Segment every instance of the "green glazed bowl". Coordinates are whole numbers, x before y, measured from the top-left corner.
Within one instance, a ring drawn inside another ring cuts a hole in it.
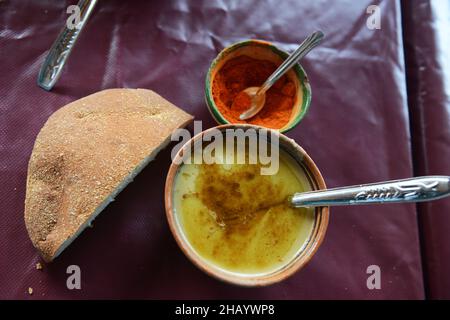
[[[246,55],[258,59],[268,60],[274,62],[279,65],[288,57],[288,53],[281,50],[269,42],[258,40],[245,40],[231,45],[222,50],[212,62],[207,72],[205,84],[205,97],[206,103],[211,114],[218,124],[227,124],[231,123],[220,113],[214,101],[212,91],[212,83],[217,73],[226,62],[231,59],[241,55]],[[287,124],[278,130],[283,133],[288,131],[295,127],[305,116],[309,108],[311,101],[311,88],[306,73],[300,64],[296,64],[286,75],[295,83],[297,92],[296,99],[291,116]]]

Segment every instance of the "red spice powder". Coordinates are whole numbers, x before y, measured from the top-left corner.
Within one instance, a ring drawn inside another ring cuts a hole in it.
[[[239,115],[250,107],[250,97],[241,91],[249,87],[261,86],[268,77],[275,71],[278,66],[273,62],[266,60],[258,60],[245,55],[241,55],[226,62],[218,72],[213,80],[212,89],[212,93],[214,101],[219,111],[225,119],[232,123],[248,123],[276,129],[280,129],[287,124],[291,116],[296,96],[296,91],[295,84],[285,75],[274,84],[266,93],[266,99],[264,107],[258,114],[247,120],[240,120]]]

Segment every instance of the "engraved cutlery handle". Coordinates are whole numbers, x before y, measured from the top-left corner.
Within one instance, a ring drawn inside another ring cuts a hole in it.
[[[295,51],[276,69],[258,90],[257,94],[263,94],[278,80],[289,70],[301,59],[306,55],[322,41],[324,37],[324,33],[321,31],[315,31],[305,39]]]
[[[80,19],[78,24],[72,28],[68,28],[67,23],[61,31],[51,48],[39,72],[37,84],[42,88],[48,91],[51,90],[57,81],[66,62],[72,50],[74,45],[85,25],[97,2],[97,0],[80,0],[77,6],[80,10]]]
[[[326,206],[349,205],[387,203],[410,202],[418,202],[439,199],[450,195],[450,177],[446,176],[426,176],[420,177],[398,180],[377,183],[315,191],[294,194],[290,199],[291,203],[294,207],[305,207]]]

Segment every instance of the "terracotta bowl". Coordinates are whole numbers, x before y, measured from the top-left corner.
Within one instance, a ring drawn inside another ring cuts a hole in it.
[[[212,128],[202,132],[191,139],[182,147],[176,155],[169,169],[166,181],[165,190],[165,204],[167,220],[174,238],[183,252],[195,265],[208,274],[218,279],[234,284],[246,286],[262,286],[272,284],[280,281],[290,276],[303,267],[313,256],[322,242],[324,238],[328,224],[329,216],[329,207],[319,207],[315,208],[315,219],[313,229],[307,241],[294,257],[284,265],[274,271],[268,273],[258,274],[242,274],[224,270],[207,261],[196,252],[190,244],[185,235],[174,208],[173,202],[175,178],[182,164],[183,155],[197,142],[195,146],[201,145],[202,136],[208,133]],[[271,130],[279,136],[279,146],[286,152],[299,164],[306,174],[311,190],[326,189],[324,180],[319,170],[307,153],[291,139],[275,130]],[[258,130],[264,129],[262,127],[244,124],[230,124],[215,127],[223,132],[227,129],[236,129],[240,128],[244,130],[251,128]]]
[[[212,62],[207,73],[205,83],[205,98],[207,106],[211,114],[218,124],[228,124],[230,123],[219,111],[214,101],[212,93],[212,84],[217,73],[227,61],[240,55],[246,55],[258,59],[268,60],[273,62],[278,65],[287,58],[289,54],[281,50],[271,43],[266,41],[258,40],[245,40],[231,45],[222,50]],[[309,109],[311,101],[311,88],[305,71],[299,63],[286,74],[289,78],[296,86],[297,93],[291,116],[287,124],[278,130],[281,132],[287,132],[296,126],[304,117]]]

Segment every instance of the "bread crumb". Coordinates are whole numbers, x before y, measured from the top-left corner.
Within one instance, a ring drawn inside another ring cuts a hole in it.
[[[37,262],[39,263],[36,263],[36,269],[38,270],[42,270],[43,268],[41,264],[42,263]]]
[[[31,287],[29,287],[28,290],[29,295],[32,295],[33,293],[33,288]]]

